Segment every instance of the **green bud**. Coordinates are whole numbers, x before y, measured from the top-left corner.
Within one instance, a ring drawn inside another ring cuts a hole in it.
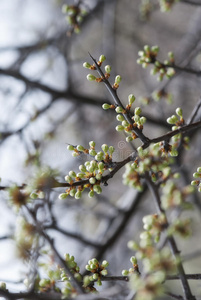
[[[167,119],[167,123],[172,124],[176,124],[174,123],[178,122],[178,117],[175,115],[173,115]]]
[[[122,126],[126,127],[130,125],[129,124],[125,119],[122,123]]]
[[[94,141],[90,141],[89,144],[89,146],[93,148],[94,146],[95,148],[95,142]]]
[[[91,189],[89,193],[88,194],[89,199],[90,198],[94,197],[94,191],[92,190]]]
[[[77,191],[75,194],[75,199],[80,199],[82,194],[82,192],[81,191]]]
[[[122,107],[118,106],[115,108],[116,113],[120,114],[124,112],[124,109]]]
[[[89,155],[94,156],[96,156],[97,152],[93,149],[90,149],[89,151]]]
[[[106,276],[108,273],[109,272],[105,269],[100,272],[102,276]]]
[[[93,185],[94,183],[95,185],[96,181],[95,177],[91,177],[89,180],[89,183]]]
[[[106,103],[105,102],[102,106],[103,109],[106,110],[110,109],[111,107],[111,105]]]
[[[115,130],[119,132],[124,130],[124,126],[120,125],[117,125],[115,129],[117,129]]]
[[[67,148],[67,150],[73,151],[74,150],[74,146],[72,145],[68,145]]]
[[[109,148],[107,144],[103,144],[101,147],[103,151],[103,152],[107,153],[107,152]]]
[[[135,115],[140,115],[141,111],[141,108],[140,107],[136,107],[135,110]]]
[[[94,192],[98,193],[96,194],[101,194],[102,192],[102,187],[101,189],[100,185],[94,185],[93,188]]]
[[[129,271],[127,270],[122,270],[122,276],[128,276],[129,275]]]
[[[128,101],[131,106],[133,104],[135,100],[135,96],[132,94],[131,93],[128,97]]]
[[[73,197],[75,197],[76,191],[76,189],[72,189],[70,192],[70,196]]]
[[[114,153],[115,149],[113,146],[110,146],[109,149],[109,153],[112,154]]]
[[[85,174],[83,173],[78,173],[77,172],[76,177],[82,178],[81,179],[85,177]]]
[[[123,115],[119,114],[116,116],[116,119],[121,122],[125,120]]]
[[[38,194],[36,193],[31,193],[30,196],[31,199],[37,199],[38,198]]]
[[[59,199],[62,200],[66,199],[68,195],[67,193],[63,193],[59,195]]]
[[[39,286],[44,287],[45,287],[45,286],[50,284],[50,279],[41,279],[39,282]]]
[[[193,177],[196,178],[200,178],[201,176],[201,174],[197,172],[195,172],[194,174],[193,172]]]
[[[138,55],[141,57],[143,57],[145,54],[145,52],[143,51],[138,51]]]
[[[193,180],[195,181],[191,181],[191,185],[193,186],[197,186],[199,183],[199,181],[197,180]]]
[[[103,55],[102,54],[99,58],[100,63],[101,62],[104,62],[106,59],[107,58]]]
[[[151,49],[152,52],[158,53],[159,51],[159,46],[155,45],[157,46],[152,46]]]
[[[90,74],[87,75],[87,80],[90,81],[95,81],[96,79],[96,77],[94,75]]]
[[[111,66],[110,65],[106,65],[105,68],[105,72],[109,74],[110,74],[111,70]]]
[[[170,150],[170,155],[174,157],[178,156],[178,151],[176,149],[172,148],[171,152]]]
[[[79,156],[79,153],[75,152],[74,153],[73,151],[72,156],[75,157]]]
[[[94,273],[96,274],[93,274],[93,280],[97,280],[99,276],[98,273]]]
[[[141,125],[145,124],[146,120],[146,118],[145,117],[141,117],[140,120],[140,124],[143,124]]]
[[[182,110],[179,106],[176,110],[176,114],[181,117],[182,117]]]
[[[86,167],[84,165],[80,165],[79,168],[80,171],[82,172],[86,172]]]
[[[120,83],[122,79],[120,75],[117,75],[115,78],[115,84],[119,84]]]
[[[5,290],[6,290],[6,283],[4,282],[0,282],[0,289]]]
[[[198,167],[197,170],[197,172],[201,173],[201,167]]]
[[[67,13],[68,9],[69,9],[69,5],[64,4],[62,7],[62,13]]]
[[[65,176],[65,181],[69,183],[70,182],[72,181],[72,177],[71,177],[68,175]]]
[[[151,50],[150,46],[146,45],[144,47],[144,51],[146,52],[150,52]]]
[[[99,182],[102,178],[102,175],[98,173],[97,175],[96,173],[96,178]]]
[[[75,172],[71,170],[70,172],[69,170],[69,176],[73,178],[77,177],[76,176],[76,173]]]
[[[104,168],[105,164],[103,162],[99,162],[98,165],[98,169],[102,171]]]
[[[87,63],[89,62],[84,62],[83,65],[84,68],[90,69],[91,68],[91,64]]]
[[[81,152],[85,150],[85,148],[83,146],[79,145],[76,147],[78,151],[82,151]]]
[[[137,264],[137,260],[135,256],[133,256],[130,258],[130,262],[133,264]]]
[[[131,136],[127,136],[129,137],[126,137],[126,142],[128,142],[128,143],[133,141],[133,138]]]
[[[105,268],[109,266],[109,262],[105,260],[102,262],[102,266]]]

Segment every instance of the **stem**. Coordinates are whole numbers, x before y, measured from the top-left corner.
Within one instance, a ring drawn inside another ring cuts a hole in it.
[[[182,286],[185,297],[185,300],[195,300],[196,298],[192,295],[189,284],[188,283],[183,266],[181,262],[180,261],[177,265],[178,270],[180,279],[181,279]],[[146,181],[150,190],[151,190],[153,197],[155,201],[156,206],[158,213],[166,215],[164,210],[161,207],[161,202],[157,186],[154,184],[150,178],[148,173],[145,174]],[[175,259],[179,257],[180,256],[180,252],[177,247],[176,243],[173,237],[171,236],[172,237],[168,237],[168,242]],[[169,226],[168,222],[167,221],[167,226]]]

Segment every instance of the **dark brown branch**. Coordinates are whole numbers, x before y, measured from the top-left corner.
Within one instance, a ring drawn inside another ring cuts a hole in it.
[[[201,3],[195,2],[197,1],[187,0],[180,0],[181,3],[183,3],[195,6],[201,6]]]
[[[185,300],[195,300],[195,297],[192,295],[191,291],[183,266],[181,262],[180,261],[177,265],[178,270],[182,285],[185,297]],[[155,201],[156,207],[159,214],[161,214],[161,213],[165,214],[165,212],[161,207],[161,202],[158,190],[158,188],[152,181],[147,172],[146,177],[146,181],[151,192]],[[169,237],[168,238],[168,242],[175,259],[179,257],[180,257],[180,252],[177,247],[176,243],[173,237],[171,236]],[[168,222],[167,225],[168,226],[169,226]]]

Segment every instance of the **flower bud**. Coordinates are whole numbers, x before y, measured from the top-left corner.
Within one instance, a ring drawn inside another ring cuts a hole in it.
[[[201,167],[198,167],[197,170],[197,172],[201,173]]]
[[[115,84],[119,84],[120,83],[122,78],[120,77],[122,76],[118,75],[115,77]]]
[[[132,94],[131,93],[128,97],[129,104],[132,105],[133,104],[135,100],[135,96]]]
[[[103,152],[107,153],[107,152],[109,148],[107,144],[103,144],[101,147],[103,151]]]
[[[74,150],[74,146],[72,145],[68,145],[67,148],[67,150],[72,151]]]
[[[90,69],[91,68],[91,64],[87,63],[89,62],[84,62],[83,65],[84,68]]]
[[[128,143],[133,141],[133,138],[131,136],[127,136],[129,137],[126,137],[126,142],[128,142]]]
[[[147,52],[151,51],[151,50],[150,46],[146,45],[144,47],[144,51]]]
[[[102,106],[103,109],[106,110],[111,108],[111,105],[106,103],[105,102]]]
[[[120,125],[117,125],[115,129],[117,129],[115,130],[119,132],[124,130],[124,126]]]
[[[59,195],[59,199],[62,200],[66,199],[68,195],[67,193],[63,193]]]
[[[182,110],[179,106],[176,110],[176,114],[181,117],[182,117]]]
[[[122,270],[122,276],[128,276],[129,272],[128,270]]]
[[[96,182],[96,181],[95,177],[91,177],[89,180],[90,185],[91,184],[95,184]]]
[[[123,115],[119,114],[116,116],[116,119],[121,122],[125,120]]]
[[[108,261],[104,260],[102,263],[102,266],[105,268],[109,266],[109,265]]]
[[[69,170],[69,176],[73,178],[76,177],[76,173],[75,172],[71,170],[70,172]]]
[[[92,190],[91,189],[89,193],[88,194],[89,199],[90,198],[94,197],[94,191]]]
[[[107,58],[103,55],[102,54],[99,58],[99,60],[101,63],[105,61],[106,59]]]
[[[100,194],[102,191],[102,187],[101,189],[100,185],[94,185],[93,188],[94,192],[97,192],[95,193]]]
[[[89,151],[89,155],[94,156],[98,153],[93,149],[90,149]]]
[[[87,75],[87,80],[91,81],[95,81],[96,79],[96,77],[94,75],[90,74]]]
[[[141,108],[140,107],[136,107],[135,110],[135,115],[140,115],[141,111]]]
[[[85,150],[85,148],[83,146],[79,145],[76,147],[78,151],[82,151],[81,152]]]
[[[78,190],[75,194],[75,199],[80,199],[82,194],[82,192]]]
[[[133,256],[130,258],[130,262],[133,264],[137,264],[137,260],[135,256]]]
[[[93,148],[94,146],[95,148],[95,142],[94,141],[90,141],[89,144],[89,146]]]
[[[106,65],[105,68],[105,72],[109,74],[110,74],[111,70],[111,66],[110,65]]]
[[[84,165],[80,165],[79,168],[80,171],[82,172],[86,172],[86,167]]]
[[[124,112],[124,109],[122,107],[118,106],[117,106],[115,110],[116,112],[116,113],[120,114]]]

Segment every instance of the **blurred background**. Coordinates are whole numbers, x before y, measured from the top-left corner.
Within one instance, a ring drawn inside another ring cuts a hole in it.
[[[132,93],[136,96],[136,105],[142,107],[143,114],[148,119],[143,132],[151,138],[156,137],[171,129],[166,120],[180,105],[187,120],[200,97],[200,77],[179,72],[173,80],[158,82],[155,76],[150,76],[150,68],[144,69],[136,63],[138,52],[145,45],[156,45],[160,47],[159,57],[161,61],[167,58],[167,52],[174,51],[177,65],[186,66],[200,70],[201,54],[201,10],[199,6],[180,2],[174,5],[171,11],[162,14],[157,1],[83,0],[78,2],[55,0],[0,0],[0,167],[1,187],[21,185],[30,181],[42,167],[48,166],[57,171],[59,181],[64,183],[64,176],[72,169],[76,171],[85,158],[73,158],[67,148],[67,144],[82,145],[87,148],[89,141],[95,140],[98,149],[105,143],[115,147],[114,158],[118,161],[128,156],[132,151],[123,134],[115,132],[116,120],[114,113],[102,110],[101,104],[113,102],[104,85],[87,81],[86,76],[89,72],[82,66],[85,61],[91,62],[88,52],[97,60],[102,53],[106,56],[106,63],[112,66],[110,82],[113,83],[115,75],[119,74],[123,77],[118,92],[120,99],[126,105],[128,95]],[[49,198],[52,213],[60,230],[56,230],[50,227],[47,231],[54,239],[61,257],[65,252],[74,255],[82,271],[90,258],[107,259],[110,263],[110,275],[120,275],[122,270],[130,267],[129,257],[134,254],[127,248],[127,242],[131,239],[137,239],[142,229],[142,216],[156,212],[149,192],[140,193],[121,184],[124,170],[120,170],[104,189],[102,194],[90,199],[85,193],[80,201],[70,198],[59,200],[58,196],[64,190],[58,189],[50,191]],[[25,288],[22,282],[25,275],[30,273],[30,264],[19,260],[13,238],[20,213],[16,213],[8,201],[8,194],[4,189],[0,194],[1,207],[0,214],[0,280],[6,281],[13,291]],[[191,151],[183,153],[181,170],[183,184],[189,184],[192,179],[192,174],[200,163],[201,151],[199,133],[191,138]],[[193,199],[196,209],[192,212],[193,220],[193,234],[189,241],[178,240],[183,255],[189,255],[193,244],[194,252],[201,251],[200,227],[200,199],[196,193]],[[66,15],[62,11],[62,4],[78,5],[87,12],[80,25],[80,32],[66,21]],[[200,272],[200,256],[195,254],[194,259],[186,261],[185,266],[187,273]],[[39,217],[48,226],[51,217],[44,209]],[[163,91],[164,97],[156,102],[153,95],[153,91]],[[200,282],[192,282],[197,295],[201,294]],[[123,298],[129,292],[125,288],[122,294],[111,299]],[[177,290],[177,284],[171,282],[171,286]],[[113,283],[103,283],[107,286]]]

